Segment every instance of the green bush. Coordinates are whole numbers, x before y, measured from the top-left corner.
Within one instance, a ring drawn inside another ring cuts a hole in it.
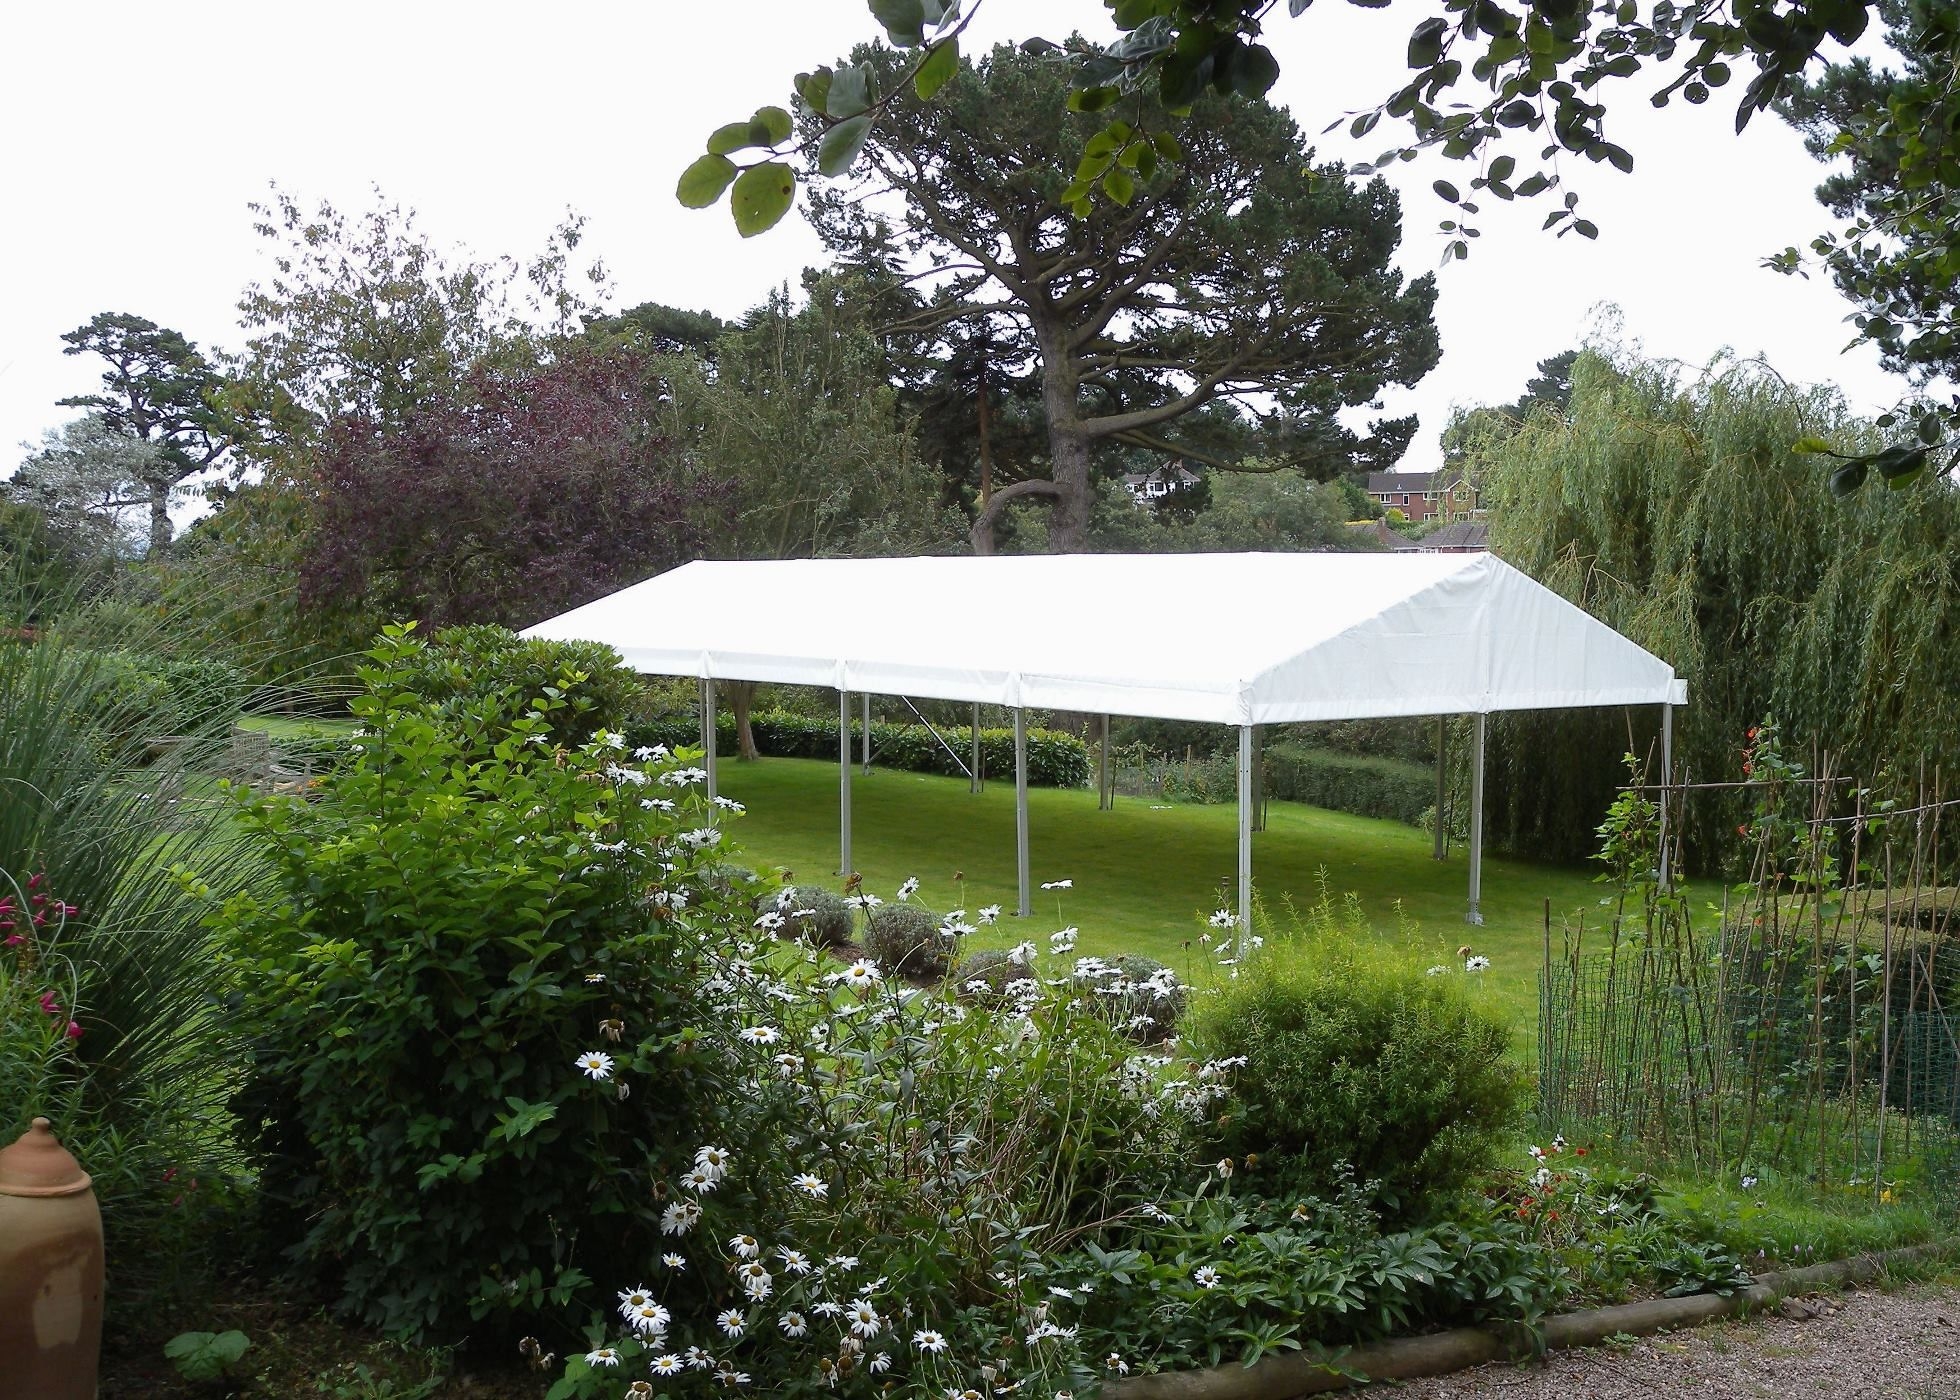
[[[623,768],[619,749],[599,742],[565,755],[543,742],[570,702],[558,696],[506,711],[495,693],[464,709],[415,699],[410,683],[430,667],[421,643],[393,627],[373,652],[352,710],[368,731],[353,759],[325,779],[312,800],[248,799],[242,817],[272,864],[272,888],[225,904],[214,921],[231,949],[243,1020],[258,1045],[257,1067],[237,1105],[258,1154],[270,1235],[290,1240],[295,1261],[338,1285],[342,1309],[397,1336],[459,1335],[474,1322],[519,1325],[578,1296],[591,1280],[642,1270],[661,1215],[647,1181],[683,1168],[703,1102],[736,1092],[688,1029],[700,1018],[698,945],[684,929],[698,919],[750,927],[748,909],[717,896],[712,876],[724,814],[709,810],[689,770]],[[651,790],[674,798],[678,811],[646,803]]]
[[[834,761],[838,755],[838,727],[835,721],[778,710],[753,713],[750,726],[759,751],[766,756],[813,758]],[[895,769],[959,776],[963,771],[948,750],[923,727],[873,723],[872,728],[874,764]],[[1044,729],[1028,730],[1029,782],[1038,786],[1073,788],[1089,783],[1091,767],[1087,745],[1069,734]],[[699,720],[691,715],[672,715],[636,722],[627,730],[634,745],[699,746]],[[1001,728],[981,730],[983,772],[995,779],[1011,778],[1014,771],[1013,730]],[[724,710],[717,722],[717,754],[731,757],[736,751],[734,719]],[[966,731],[953,730],[946,735],[962,762],[970,760],[970,741]],[[855,758],[861,751],[862,723],[853,721],[851,751]]]
[[[489,706],[511,717],[522,715],[529,702],[557,689],[566,702],[549,713],[549,733],[554,742],[574,748],[588,741],[600,729],[623,733],[637,721],[643,682],[610,647],[598,643],[525,639],[508,629],[494,624],[444,628],[398,670],[402,689],[428,702],[444,715],[461,717]]]
[[[143,751],[152,740],[168,736],[209,736],[221,732],[237,714],[248,686],[241,672],[224,662],[199,658],[168,658],[145,652],[122,650],[88,652],[77,650],[77,657],[87,657],[93,671],[91,683],[77,695],[78,707],[89,723],[99,727],[110,750],[120,756]]]
[[[839,895],[820,886],[800,885],[788,891],[786,899],[779,897],[777,908],[786,921],[785,928],[792,935],[818,947],[830,947],[850,943],[855,931],[853,908]]]
[[[1100,1012],[1128,1037],[1150,1045],[1171,1036],[1187,1004],[1188,990],[1164,964],[1146,956],[1131,954],[1118,957],[1110,964],[1115,975],[1108,983],[1106,992],[1096,998],[1095,1005]]]
[[[1389,819],[1420,827],[1425,812],[1434,805],[1436,785],[1434,767],[1396,758],[1349,754],[1292,744],[1271,744],[1265,750],[1267,795],[1273,799],[1299,802],[1363,816]]]
[[[1297,1189],[1321,1194],[1333,1189],[1346,1166],[1362,1181],[1377,1183],[1381,1205],[1393,1219],[1422,1219],[1494,1162],[1520,1111],[1523,1078],[1507,1057],[1510,1030],[1499,1014],[1474,1003],[1461,978],[1428,976],[1413,960],[1338,926],[1323,907],[1313,928],[1267,947],[1240,968],[1240,976],[1197,1000],[1187,1028],[1197,1052],[1216,1059],[1241,1058],[1225,1113],[1223,1147],[1233,1157],[1256,1152]]]
[[[915,903],[906,902],[879,905],[867,911],[863,944],[867,956],[881,968],[918,977],[939,978],[947,974],[958,951],[959,936],[943,928],[941,916]]]
[[[1033,978],[1034,974],[1027,964],[1017,958],[1011,949],[992,948],[978,950],[958,962],[950,979],[957,987],[962,998],[969,1000],[992,1000],[1004,996],[1009,982]]]

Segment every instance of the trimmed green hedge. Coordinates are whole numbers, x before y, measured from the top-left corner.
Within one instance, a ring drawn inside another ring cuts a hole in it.
[[[92,681],[84,689],[79,707],[118,751],[140,749],[148,740],[164,736],[194,734],[207,736],[219,733],[238,712],[249,685],[240,670],[223,662],[202,658],[171,658],[143,652],[120,650],[82,653]]]
[[[751,715],[751,729],[760,752],[767,756],[836,759],[839,733],[835,722],[781,711],[762,711]],[[963,774],[953,757],[926,729],[873,722],[872,731],[874,764],[891,768],[948,775]],[[1040,786],[1074,788],[1089,784],[1091,768],[1087,745],[1069,734],[1043,729],[1028,730],[1029,783]],[[664,744],[672,748],[699,744],[699,721],[685,715],[664,717],[628,727],[632,744]],[[983,773],[996,778],[1011,778],[1015,767],[1012,729],[982,729],[981,738]],[[717,719],[717,754],[730,757],[736,752],[734,719],[724,711]],[[950,730],[945,736],[964,760],[970,751],[969,730]],[[858,753],[862,724],[854,721],[851,731],[853,756]]]
[[[1422,827],[1424,815],[1435,803],[1435,771],[1431,766],[1390,758],[1352,754],[1291,744],[1272,744],[1265,749],[1267,793],[1271,798],[1299,802],[1363,816],[1394,820]]]

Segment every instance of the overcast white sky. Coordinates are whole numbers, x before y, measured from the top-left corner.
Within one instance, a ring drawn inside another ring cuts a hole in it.
[[[654,300],[735,316],[822,255],[800,218],[752,241],[736,238],[725,209],[687,211],[673,201],[674,182],[713,126],[787,97],[789,78],[875,32],[862,0],[686,0],[276,4],[240,3],[0,5],[0,474],[12,470],[17,445],[68,417],[53,401],[94,387],[93,363],[62,356],[58,337],[102,310],[134,312],[183,331],[202,346],[237,346],[236,299],[262,266],[246,207],[275,181],[302,199],[363,208],[373,185],[418,211],[433,237],[483,253],[529,256],[570,207],[589,218],[587,247],[611,266],[619,306]],[[1649,109],[1645,79],[1620,89],[1607,135],[1635,152],[1635,174],[1566,167],[1601,235],[1597,243],[1539,234],[1545,200],[1487,212],[1474,256],[1443,271],[1438,315],[1444,352],[1439,369],[1389,407],[1423,418],[1410,466],[1431,466],[1450,406],[1513,399],[1537,359],[1577,343],[1600,303],[1622,307],[1625,336],[1654,354],[1699,364],[1722,348],[1765,354],[1788,378],[1837,383],[1859,409],[1889,407],[1903,390],[1866,349],[1844,354],[1847,308],[1826,281],[1797,281],[1759,268],[1760,258],[1818,232],[1827,220],[1811,194],[1820,172],[1792,131],[1770,116],[1733,137],[1733,89],[1701,108]],[[1276,19],[1270,38],[1285,70],[1274,94],[1319,141],[1322,158],[1367,159],[1385,142],[1316,135],[1328,122],[1393,90],[1419,4],[1367,11],[1324,0],[1300,20]],[[981,38],[1104,31],[1099,0],[987,0],[974,32]],[[1428,184],[1464,167],[1442,161],[1399,167],[1408,231],[1402,261],[1412,273],[1436,266],[1441,205]]]

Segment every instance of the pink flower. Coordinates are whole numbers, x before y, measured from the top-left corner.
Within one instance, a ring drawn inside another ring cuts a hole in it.
[[[13,947],[19,946],[25,943],[25,935],[16,933],[7,937],[4,941],[0,942],[0,946]],[[9,927],[12,925],[0,925],[0,927]]]
[[[78,1040],[83,1036],[83,1031],[78,1022],[70,1019],[65,1033],[68,1040]]]
[[[39,999],[40,1009],[49,1016],[57,1016],[61,1015],[59,1004],[54,992],[50,990],[44,992]]]

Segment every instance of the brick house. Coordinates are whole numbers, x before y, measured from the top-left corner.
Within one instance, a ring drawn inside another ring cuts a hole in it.
[[[1438,517],[1448,520],[1468,519],[1479,510],[1478,494],[1474,485],[1461,475],[1446,470],[1429,473],[1403,472],[1374,472],[1367,475],[1364,491],[1384,509],[1399,509],[1410,521],[1421,522]]]

